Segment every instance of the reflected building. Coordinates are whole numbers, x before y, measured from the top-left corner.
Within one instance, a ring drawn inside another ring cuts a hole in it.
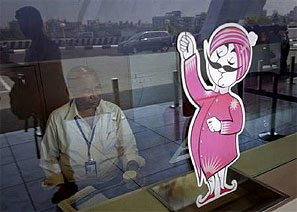
[[[195,16],[195,32],[199,32],[202,28],[204,24],[207,14],[206,13],[202,13],[200,14]]]
[[[206,19],[201,31],[201,41],[209,37],[212,31],[218,26],[224,23],[229,22],[237,22],[247,17],[254,16],[260,16],[262,12],[264,6],[267,0],[252,0],[248,1],[244,0],[212,0],[209,6]]]

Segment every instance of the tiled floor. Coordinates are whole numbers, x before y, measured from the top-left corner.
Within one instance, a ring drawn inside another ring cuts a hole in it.
[[[180,108],[174,109],[169,108],[171,102],[164,103],[127,110],[125,112],[136,139],[140,155],[146,159],[146,165],[141,174],[142,177],[135,182],[139,185],[144,186],[176,176],[185,174],[193,169],[189,159],[187,159],[174,163],[169,162],[182,143],[185,137],[189,119],[183,116]],[[43,172],[39,166],[39,161],[36,157],[35,146],[33,138],[33,132],[31,128],[28,132],[20,131],[2,134],[0,135],[1,177],[0,183],[1,203],[1,211],[56,211],[56,207],[49,201],[56,189],[45,189],[41,187],[41,181],[44,176]],[[245,129],[239,137],[239,147],[241,152],[266,143],[267,142],[258,138],[258,134],[270,130],[270,124],[271,112],[270,108],[271,102],[270,98],[260,97],[250,94],[245,94],[244,101],[246,112],[246,120]],[[297,110],[296,103],[291,103],[284,101],[278,101],[276,117],[276,131],[284,135],[295,133],[297,130]],[[110,190],[109,192],[126,192],[117,187]],[[286,89],[286,86],[282,84],[279,90]]]

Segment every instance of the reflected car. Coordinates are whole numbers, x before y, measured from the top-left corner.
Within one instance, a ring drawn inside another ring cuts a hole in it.
[[[132,36],[127,40],[120,43],[119,43],[118,47],[118,51],[121,53],[128,54],[135,54],[142,51],[151,51],[155,52],[159,51],[163,52],[167,52],[172,45],[171,38],[170,34],[166,31],[145,31],[147,32],[142,32],[135,34]]]

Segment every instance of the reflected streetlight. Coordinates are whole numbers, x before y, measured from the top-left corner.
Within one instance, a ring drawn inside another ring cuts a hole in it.
[[[60,22],[60,26],[62,29],[63,37],[64,43],[66,46],[66,42],[65,29],[66,25],[63,21],[61,24]]]

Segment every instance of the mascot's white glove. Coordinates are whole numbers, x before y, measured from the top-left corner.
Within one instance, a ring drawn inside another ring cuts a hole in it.
[[[212,117],[212,118],[207,119],[207,123],[208,127],[211,132],[219,132],[221,129],[221,123],[216,117]]]

